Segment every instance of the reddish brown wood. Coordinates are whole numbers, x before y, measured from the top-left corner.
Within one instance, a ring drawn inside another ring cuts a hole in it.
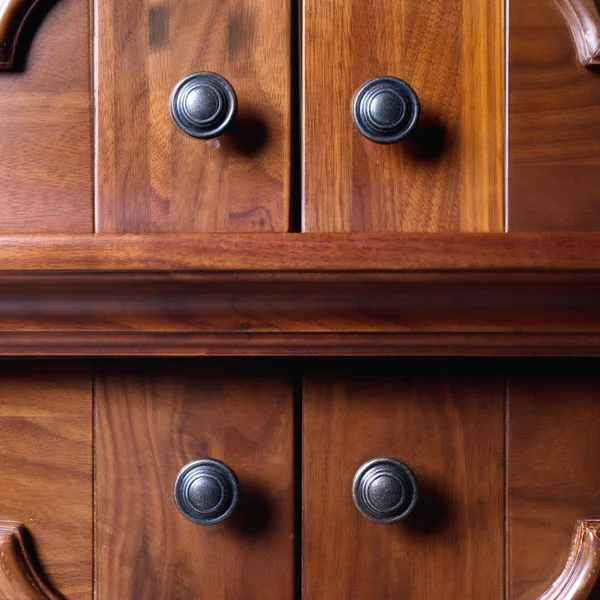
[[[509,165],[508,176],[509,198],[509,230],[516,231],[596,230],[600,228],[600,205],[597,192],[600,186],[600,123],[598,119],[598,99],[600,95],[600,74],[583,68],[577,58],[567,24],[555,2],[544,0],[521,0],[510,5],[509,93]],[[559,0],[577,3],[581,0]],[[594,35],[588,32],[588,40]]]
[[[59,589],[71,600],[92,600],[92,379],[90,367],[73,364],[29,362],[25,363],[5,363],[0,366],[0,528],[4,519],[24,524],[31,533],[43,570],[52,579],[50,587],[44,587],[20,529],[8,531],[3,539],[0,531],[0,597],[4,600],[56,600],[63,597],[52,593],[51,588]]]
[[[307,600],[397,598],[455,600],[459,598],[501,598],[503,591],[504,472],[502,462],[504,433],[503,378],[471,369],[468,374],[456,365],[445,370],[428,363],[393,364],[383,368],[365,361],[346,364],[341,373],[323,365],[322,372],[306,376],[303,409],[303,597]],[[414,514],[396,525],[375,525],[361,516],[352,503],[351,484],[355,472],[364,461],[379,456],[391,456],[404,461],[413,469],[420,484],[420,499]]]
[[[569,27],[578,58],[581,64],[587,67],[592,67],[600,65],[600,12],[595,0],[556,0],[557,4],[561,10]]]
[[[523,363],[512,375],[509,382],[508,477],[508,525],[507,538],[510,597],[515,599],[546,598],[597,598],[597,590],[592,594],[592,580],[597,574],[597,541],[591,540],[596,556],[588,567],[579,571],[583,578],[568,585],[564,578],[565,566],[582,567],[581,560],[570,554],[574,525],[579,520],[600,514],[600,489],[596,483],[600,475],[597,457],[600,443],[600,422],[597,416],[600,387],[597,362],[567,362],[546,361],[538,363]],[[563,585],[562,595],[547,590],[553,581]]]
[[[90,14],[90,3],[77,0],[44,1],[38,0],[35,15],[56,4],[43,20],[32,42],[25,72],[0,74],[0,233],[84,233],[93,231],[93,206],[92,195],[93,179]],[[9,16],[5,11],[33,4],[24,0],[5,0],[0,3],[0,40],[2,36],[1,22]],[[33,26],[28,21],[24,37],[31,38]]]
[[[418,0],[308,0],[304,1],[303,32],[304,230],[313,232],[374,231],[503,231],[503,110],[504,2],[497,0],[449,0],[445,2],[425,2]],[[367,80],[380,76],[396,76],[412,84],[421,100],[422,114],[420,126],[412,139],[392,146],[377,145],[363,138],[354,127],[350,108],[354,92]]]
[[[32,545],[29,534],[23,525],[13,521],[0,521],[0,593],[3,600],[65,600],[64,596],[55,591],[46,581],[44,574],[40,572],[39,566]]]
[[[100,369],[96,390],[96,594],[99,599],[211,598],[217,600],[291,600],[294,568],[293,545],[294,531],[292,442],[293,416],[291,379],[284,374],[271,374],[256,364],[247,368],[196,362],[181,364],[148,362]],[[235,514],[223,523],[206,528],[187,521],[178,511],[173,500],[173,486],[178,470],[191,460],[208,456],[225,461],[237,474],[240,484],[240,504]]]
[[[2,271],[252,271],[262,272],[283,271],[336,271],[357,272],[368,271],[387,272],[410,271],[563,271],[600,270],[600,233],[557,234],[402,234],[305,234],[221,235],[215,234],[193,235],[128,235],[0,236],[0,263]]]
[[[286,231],[289,223],[290,167],[291,53],[291,0],[268,1],[238,0],[168,0],[158,3],[152,0],[96,0],[97,69],[97,151],[96,230],[101,233],[244,231],[255,232]],[[234,129],[216,139],[206,141],[190,138],[177,129],[169,115],[169,96],[177,81],[196,71],[216,71],[234,86],[240,102]]]

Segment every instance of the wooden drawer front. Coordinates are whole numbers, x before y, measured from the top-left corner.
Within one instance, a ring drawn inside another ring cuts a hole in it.
[[[294,519],[293,504],[293,435],[291,382],[284,376],[258,374],[196,363],[186,367],[140,363],[139,367],[102,370],[97,380],[96,453],[96,592],[98,599],[140,600],[209,598],[213,599],[292,600]],[[173,486],[179,469],[192,460],[209,456],[227,463],[236,472],[241,489],[240,504],[232,517],[220,524],[204,527],[190,522],[179,513],[173,499]]]
[[[408,366],[403,374],[397,366],[361,377],[345,373],[308,374],[305,381],[303,420],[303,600],[328,600],[332,598],[392,600],[397,598],[424,599],[498,599],[503,597],[504,540],[503,399],[503,378],[435,372],[423,365],[419,372]],[[353,475],[362,463],[377,456],[392,456],[410,465],[420,483],[420,498],[414,512],[405,520],[391,525],[373,524],[359,513],[352,502],[351,490]]]

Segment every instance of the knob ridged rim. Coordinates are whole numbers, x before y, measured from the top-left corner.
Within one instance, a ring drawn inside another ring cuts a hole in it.
[[[180,81],[172,91],[170,102],[170,110],[173,121],[185,134],[198,139],[211,139],[220,135],[230,126],[236,116],[238,103],[236,94],[231,84],[221,75],[211,72],[204,71],[190,74]]]
[[[174,497],[175,503],[182,515],[192,522],[201,525],[212,525],[222,522],[230,516],[237,506],[239,499],[239,485],[236,475],[228,465],[216,459],[205,458],[193,461],[187,464],[179,471],[174,484]]]
[[[389,457],[379,457],[370,460],[359,467],[353,479],[352,488],[352,495],[354,503],[361,514],[374,523],[383,524],[389,524],[397,522],[407,517],[415,507],[418,499],[418,482],[412,470],[404,463],[397,459]]]
[[[408,136],[415,128],[420,115],[420,103],[417,95],[413,88],[406,82],[396,77],[386,76],[369,80],[358,89],[353,99],[352,106],[352,114],[355,125],[362,135],[373,142],[381,144],[391,144],[399,142]],[[384,97],[388,98],[387,103],[380,100]],[[393,113],[398,113],[396,117],[392,119]]]

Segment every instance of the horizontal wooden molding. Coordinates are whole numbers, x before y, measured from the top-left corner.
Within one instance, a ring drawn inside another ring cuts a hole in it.
[[[564,234],[484,234],[230,234],[174,235],[164,234],[142,235],[62,235],[0,236],[0,270],[19,271],[205,271],[297,272],[416,271],[497,270],[514,271],[600,270],[600,233]]]
[[[310,355],[600,355],[600,236],[510,236],[506,235],[426,236],[261,234],[225,236],[48,236],[0,238],[0,356]]]

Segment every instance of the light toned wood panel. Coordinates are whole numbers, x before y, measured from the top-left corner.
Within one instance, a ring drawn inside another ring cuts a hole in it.
[[[30,362],[2,362],[0,366],[0,519],[22,522],[32,534],[42,566],[54,585],[71,600],[91,600],[92,594],[92,374],[90,368],[73,364]]]
[[[469,372],[442,372],[430,363],[394,362],[381,369],[368,360],[346,363],[345,374],[336,371],[308,374],[305,380],[303,418],[303,598],[310,600],[341,598],[348,600],[406,598],[416,600],[436,598],[441,600],[499,598],[503,596],[503,524],[504,520],[503,417],[503,377],[484,375],[476,366]],[[378,456],[391,456],[406,462],[414,471],[420,486],[420,497],[414,513],[396,525],[377,525],[363,518],[352,503],[351,488],[354,473],[363,462]]]
[[[97,381],[96,408],[96,593],[100,599],[139,600],[163,598],[193,598],[265,600],[292,600],[294,519],[293,498],[293,414],[291,380],[284,374],[271,376],[255,364],[245,369],[234,369],[215,362],[161,363],[147,361],[136,365],[122,365],[102,370]],[[204,527],[191,523],[179,513],[173,499],[173,486],[178,471],[189,461],[206,457],[224,460],[236,473],[240,483],[240,504],[232,517],[219,525]]]
[[[447,2],[408,0],[376,0],[366,3],[359,0],[306,0],[304,15],[304,125],[304,231],[344,231],[503,231],[503,3],[499,0],[454,0]],[[419,127],[411,138],[392,146],[377,145],[363,138],[354,127],[350,107],[354,92],[367,79],[388,74],[409,81],[421,99],[422,113]]]
[[[92,140],[90,4],[77,0],[60,0],[45,17],[33,39],[24,72],[0,74],[0,145],[3,149],[0,158],[0,233],[91,233],[93,226],[93,203],[92,199],[93,177]],[[21,37],[26,42],[34,33],[26,29]]]
[[[96,2],[98,108],[97,173],[97,231],[101,232],[252,232],[287,231],[289,219],[290,171],[291,1],[237,0],[198,2],[194,0],[154,2],[150,0],[111,0]],[[215,140],[191,139],[176,128],[169,115],[169,93],[180,79],[195,71],[214,71],[228,79],[238,93],[239,109],[233,128]]]
[[[600,446],[600,421],[598,417],[600,392],[599,361],[590,359],[580,365],[574,360],[558,362],[548,360],[522,365],[509,379],[508,497],[509,503],[508,524],[509,588],[512,600],[526,600],[541,597],[550,585],[558,579],[568,561],[577,520],[600,515],[600,499],[598,454]],[[590,595],[580,597],[600,598],[600,588]],[[574,585],[569,591],[574,595],[578,588]],[[564,598],[578,597],[564,594]]]

